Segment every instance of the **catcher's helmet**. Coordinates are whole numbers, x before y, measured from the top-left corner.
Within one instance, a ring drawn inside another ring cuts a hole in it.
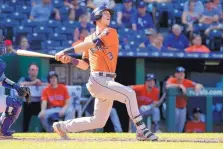
[[[95,21],[101,18],[102,16],[102,12],[106,10],[109,11],[109,12],[112,16],[114,13],[114,11],[106,6],[102,6],[95,8],[92,13],[92,18],[94,22],[94,24],[96,24]]]

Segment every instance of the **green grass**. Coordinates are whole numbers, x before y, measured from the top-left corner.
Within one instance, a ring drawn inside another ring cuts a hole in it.
[[[222,143],[201,143],[191,142],[198,139],[201,140],[205,139],[208,140],[222,140],[222,134],[218,134],[214,133],[214,134],[209,133],[203,134],[185,134],[163,133],[157,135],[163,140],[168,139],[179,141],[180,140],[186,140],[188,139],[192,141],[183,142],[140,142],[135,140],[135,134],[131,133],[122,133],[118,134],[112,133],[78,133],[68,135],[73,139],[68,141],[61,141],[56,134],[52,133],[51,134],[43,133],[18,133],[13,136],[17,139],[9,140],[4,140],[0,141],[0,149],[222,149]]]

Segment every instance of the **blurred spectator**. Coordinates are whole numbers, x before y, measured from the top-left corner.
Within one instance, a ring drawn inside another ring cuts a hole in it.
[[[58,76],[54,71],[50,71],[48,75],[48,79],[49,85],[43,90],[41,100],[42,100],[41,107],[41,111],[38,116],[40,119],[42,124],[47,132],[53,132],[52,124],[49,123],[50,119],[49,119],[52,115],[56,115],[55,117],[61,118],[66,117],[63,119],[67,120],[75,118],[74,117],[74,111],[73,106],[69,106],[70,101],[70,97],[67,89],[66,86],[62,85],[63,84],[58,84]]]
[[[193,111],[193,118],[192,120],[187,122],[185,126],[185,132],[192,133],[201,133],[205,132],[206,128],[206,127],[205,123],[200,120],[200,117],[201,113],[202,113],[200,108],[198,107],[196,108],[194,108]]]
[[[220,23],[214,26],[211,26],[205,30],[204,34],[207,36],[209,36],[210,32],[214,30],[223,30],[223,23]],[[220,38],[221,38],[221,37],[220,36]]]
[[[89,33],[93,33],[94,32],[94,28],[92,26],[89,22],[88,17],[86,14],[82,14],[84,15],[81,15],[79,19],[80,25],[79,27],[75,28],[74,35],[74,41],[77,41],[79,39],[79,35],[81,31],[81,30],[86,29]]]
[[[150,28],[151,29],[147,29],[145,30],[145,34],[147,38],[144,42],[140,43],[139,47],[143,47],[142,48],[146,47],[150,44],[151,44],[153,40],[156,36],[156,31],[154,29]]]
[[[24,102],[24,111],[23,126],[23,130],[24,132],[28,132],[29,124],[32,116],[34,115],[38,115],[38,114],[40,111],[40,98],[38,97],[31,97],[31,104]],[[39,69],[40,68],[36,65],[38,64],[31,63],[28,68],[28,77],[23,77],[19,79],[18,83],[22,86],[35,86],[46,85],[41,80],[37,78]],[[31,94],[32,96],[32,91]]]
[[[84,40],[89,34],[88,30],[86,29],[82,29],[80,32],[78,40],[74,40],[76,39],[73,40],[77,42],[73,43],[73,47],[74,46],[84,41]],[[74,36],[75,38],[75,35]]]
[[[138,105],[140,112],[143,117],[147,116],[152,115],[152,118],[155,125],[154,126],[153,131],[158,132],[160,132],[159,127],[160,115],[160,111],[158,107],[159,107],[162,102],[159,99],[160,92],[158,88],[156,86],[156,78],[154,74],[149,74],[151,73],[147,74],[145,80],[145,84],[141,85],[130,86],[132,87],[132,88],[136,93]]]
[[[163,45],[164,38],[162,34],[158,34],[154,36],[156,37],[151,41],[153,42],[146,47],[151,51],[159,51],[157,52],[163,51],[167,51],[167,47],[166,49]]]
[[[215,10],[216,8],[219,12],[222,19],[223,17],[223,11],[221,3],[220,5],[220,0],[213,0],[213,6]]]
[[[142,1],[141,1],[138,6],[138,8],[137,15],[133,15],[131,22],[132,20],[132,29],[136,31],[137,30],[143,30],[149,28],[155,28],[153,20],[151,15],[146,12],[146,3],[145,3]]]
[[[29,44],[28,39],[24,36],[23,35],[20,39],[19,48],[21,50],[28,50],[29,48]]]
[[[187,4],[189,5],[189,10],[183,12],[182,17],[182,24],[186,25],[185,26],[185,30],[188,34],[189,32],[192,33],[193,31],[193,24],[197,22],[199,19],[200,15],[196,12],[194,10],[196,3],[195,1],[191,1]]]
[[[5,40],[4,43],[8,54],[13,53],[15,53],[15,51],[13,47],[12,41],[10,40]]]
[[[86,8],[82,6],[81,7],[78,1],[79,0],[71,0],[70,2],[67,0],[65,0],[64,3],[64,5],[70,8],[69,16],[69,20],[75,21],[74,20],[78,21],[79,20],[79,16],[80,16],[85,13],[86,13]]]
[[[113,8],[114,8],[116,4],[114,0],[102,0],[104,1],[100,0],[87,0],[87,7],[91,8],[92,9],[96,9],[94,8],[99,7],[103,5],[107,6],[112,9]]]
[[[193,36],[192,34],[191,44],[192,45],[184,50],[187,52],[197,52],[208,53],[211,51],[204,45],[202,45],[202,39],[200,35],[198,35],[194,34]]]
[[[56,20],[60,20],[61,19],[60,14],[58,9],[54,8],[53,7],[51,3],[51,0],[41,0],[43,1],[39,4],[34,5],[31,10],[30,17],[30,19],[35,21],[38,22],[48,21],[53,13],[55,14],[55,18]]]
[[[177,96],[176,99],[176,118],[176,127],[178,132],[183,132],[184,126],[186,119],[187,108],[186,110],[187,102],[186,89],[189,88],[194,88],[195,90],[195,92],[199,92],[203,86],[200,84],[199,84],[187,79],[185,79],[185,68],[181,67],[177,67],[174,76],[176,77],[172,78],[169,78],[166,83],[166,88],[171,88],[176,87],[181,89],[183,94],[184,95]]]
[[[120,10],[118,10],[117,15],[117,24],[121,26],[122,27],[124,26],[126,28],[131,28],[132,26],[131,21],[130,21],[132,16],[137,14],[137,12],[135,8],[133,6],[133,0],[123,0],[123,2],[122,6]]]
[[[38,4],[41,4],[41,0],[31,0],[30,3],[31,1],[31,6],[34,6]]]
[[[205,5],[205,9],[200,19],[199,18],[199,22],[205,24],[214,26],[219,24],[220,14],[220,13],[217,8],[216,10],[213,6],[212,0],[206,0]]]
[[[191,6],[188,4],[192,1],[195,2],[194,8],[194,12],[197,13],[199,14],[197,15],[201,15],[204,11],[204,8],[203,3],[199,0],[189,0],[185,2],[184,5],[184,12],[189,12],[189,7]]]
[[[174,25],[173,25],[172,29],[172,33],[168,34],[165,39],[164,42],[164,46],[169,49],[167,50],[178,51],[183,50],[187,47],[189,46],[189,42],[187,38],[183,33],[182,35],[182,27],[180,25],[176,24]]]

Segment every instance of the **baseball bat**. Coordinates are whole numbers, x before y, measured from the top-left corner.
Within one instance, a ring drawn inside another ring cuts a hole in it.
[[[53,55],[45,54],[31,51],[21,50],[17,50],[16,53],[17,55],[24,56],[36,57],[51,58],[55,58],[55,56]]]

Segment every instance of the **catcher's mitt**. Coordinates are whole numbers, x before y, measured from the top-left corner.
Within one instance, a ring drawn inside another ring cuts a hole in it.
[[[24,97],[29,104],[31,102],[31,98],[30,100],[31,96],[30,89],[27,87],[20,87],[17,91],[19,96],[22,97]]]

